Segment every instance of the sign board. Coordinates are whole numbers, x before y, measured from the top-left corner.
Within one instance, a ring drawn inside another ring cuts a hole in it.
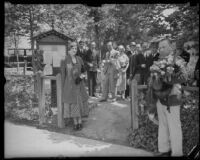
[[[52,75],[53,73],[52,65],[48,64],[46,64],[44,68],[43,74],[46,75]]]
[[[66,46],[64,45],[44,45],[40,44],[39,47],[39,49],[44,51],[44,64],[46,64],[47,68],[46,66],[46,71],[48,71],[48,73],[49,73],[51,69],[50,68],[51,64],[53,68],[54,67],[60,67],[60,62],[65,58],[66,52]]]

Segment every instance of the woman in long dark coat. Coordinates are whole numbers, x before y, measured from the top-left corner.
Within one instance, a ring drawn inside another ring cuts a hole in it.
[[[89,111],[88,106],[88,99],[89,97],[87,93],[85,88],[84,83],[82,80],[84,77],[84,72],[85,72],[83,60],[78,56],[76,56],[77,50],[77,44],[75,43],[71,43],[69,51],[69,55],[66,56],[65,60],[61,62],[61,72],[63,76],[62,81],[63,86],[62,89],[63,89],[62,93],[62,101],[64,104],[64,118],[73,118],[74,122],[74,130],[78,130],[82,128],[82,117],[87,116],[88,116]]]

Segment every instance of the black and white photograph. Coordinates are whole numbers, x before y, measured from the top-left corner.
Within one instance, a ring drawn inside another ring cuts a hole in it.
[[[175,4],[158,3],[152,4],[101,4],[97,6],[86,4],[27,4],[14,3],[7,1],[4,5],[4,113],[4,158],[73,157],[184,157],[190,160],[199,158],[199,4],[183,3]]]

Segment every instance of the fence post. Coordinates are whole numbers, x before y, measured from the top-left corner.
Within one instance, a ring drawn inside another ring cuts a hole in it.
[[[131,126],[133,130],[137,129],[138,127],[138,89],[137,82],[134,78],[131,82],[131,105],[132,115],[132,119],[131,117],[132,123],[131,121],[132,126]]]
[[[37,87],[39,102],[39,125],[43,125],[43,124],[45,121],[45,114],[44,116],[45,112],[45,86],[44,82],[45,82],[43,78],[42,79],[42,74],[43,73],[39,72],[37,74]]]
[[[24,75],[26,75],[27,66],[27,62],[26,49],[24,49]]]
[[[56,87],[57,93],[57,107],[58,111],[57,116],[58,127],[60,128],[64,128],[63,112],[62,100],[62,88],[61,79],[61,75],[60,73],[56,75],[56,85],[57,89]]]
[[[17,59],[17,74],[19,71],[19,59],[18,50],[16,51]]]

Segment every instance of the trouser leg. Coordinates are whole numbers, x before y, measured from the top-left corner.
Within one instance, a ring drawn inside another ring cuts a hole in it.
[[[87,71],[87,74],[88,78],[87,76],[88,80],[88,91],[90,97],[91,95],[91,75],[90,71]]]
[[[125,97],[128,97],[129,95],[129,86],[130,85],[126,84]]]
[[[134,78],[137,82],[138,86],[139,85],[141,81],[141,77],[140,74],[136,73],[138,74],[135,74]]]
[[[117,83],[117,79],[112,77],[114,76],[112,75],[109,76],[109,80],[111,91],[112,97],[113,99],[116,98],[117,92],[117,85],[116,87]]]
[[[165,106],[162,105],[158,99],[157,105],[158,121],[159,121],[158,134],[158,151],[161,152],[166,152],[170,151],[170,145],[169,134],[169,130],[168,126],[167,119],[165,111]]]
[[[109,84],[109,75],[107,75],[109,74],[105,75],[105,78],[103,82],[103,90],[102,99],[107,99],[108,98]]]
[[[93,72],[93,79],[92,83],[93,81],[92,90],[92,91],[93,96],[95,92],[96,94],[96,84],[97,72]]]
[[[183,155],[182,148],[182,131],[180,117],[180,106],[173,106],[171,107],[170,108],[170,114],[166,109],[165,113],[166,112],[168,122],[170,137],[171,146],[172,152],[172,156],[181,156]]]

